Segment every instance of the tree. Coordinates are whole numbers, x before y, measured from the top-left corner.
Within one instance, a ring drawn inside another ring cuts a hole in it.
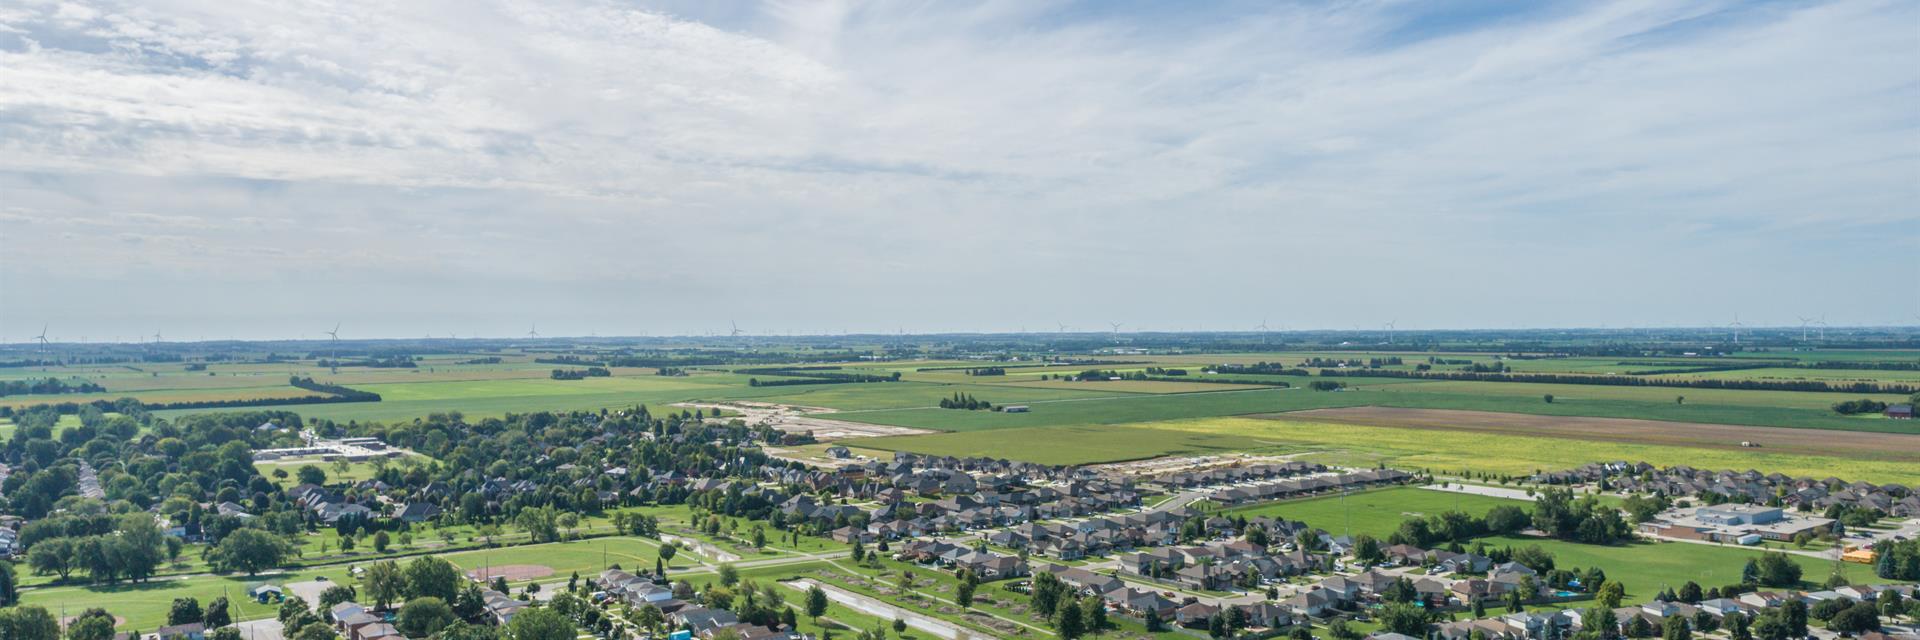
[[[0,609],[0,637],[9,640],[59,640],[60,629],[56,620],[42,607],[30,605]]]
[[[1691,629],[1686,618],[1676,615],[1667,617],[1662,624],[1662,640],[1691,640]]]
[[[1082,606],[1085,631],[1097,635],[1101,634],[1108,626],[1107,614],[1105,603],[1097,596],[1086,599]]]
[[[1702,586],[1692,581],[1688,581],[1682,587],[1677,594],[1680,602],[1691,604],[1698,604],[1703,598]]]
[[[27,553],[28,566],[38,575],[57,574],[61,581],[66,581],[74,568],[70,562],[74,556],[72,539],[62,537],[44,540],[34,543]]]
[[[412,598],[430,597],[438,598],[443,602],[451,601],[455,598],[462,580],[460,573],[451,563],[437,557],[428,556],[418,558],[407,565],[405,571],[408,596]]]
[[[18,585],[17,578],[11,562],[0,562],[0,607],[6,607],[18,604]]]
[[[1600,604],[1610,609],[1619,608],[1625,594],[1624,585],[1617,581],[1610,580],[1603,583],[1597,591],[1596,596]]]
[[[303,618],[312,618],[313,614],[307,602],[302,598],[296,595],[289,595],[282,601],[277,613],[277,618],[282,624],[283,628],[292,628],[299,629],[304,623]]]
[[[375,551],[382,554],[386,553],[391,543],[390,535],[385,531],[378,531],[373,537],[373,546]]]
[[[1077,602],[1070,598],[1066,598],[1060,603],[1054,615],[1054,629],[1057,636],[1065,640],[1072,640],[1084,634],[1084,617]]]
[[[429,636],[451,625],[457,618],[449,605],[445,601],[435,597],[420,597],[409,600],[402,606],[398,614],[396,627],[406,635],[415,638]]]
[[[805,604],[805,609],[809,618],[817,620],[828,611],[829,601],[827,594],[819,585],[815,584],[808,589]]]
[[[1545,394],[1543,397],[1544,402],[1551,405],[1554,401],[1554,394]]]
[[[1776,587],[1790,587],[1798,585],[1802,577],[1802,568],[1798,563],[1794,562],[1784,553],[1766,553],[1758,560],[1757,567],[1758,573],[1757,577],[1759,584]]]
[[[202,623],[204,619],[204,611],[196,598],[187,597],[173,599],[169,612],[168,619],[168,625],[180,625],[198,623]]]
[[[1653,636],[1654,630],[1651,624],[1646,617],[1638,615],[1633,615],[1627,626],[1627,636],[1633,638],[1649,638]]]
[[[738,569],[733,565],[729,563],[723,564],[719,568],[719,577],[720,581],[723,585],[731,587],[738,583],[740,578]]]
[[[970,571],[963,569],[960,576],[960,581],[956,588],[954,602],[963,608],[971,607],[977,586],[977,580]]]
[[[1150,609],[1146,612],[1144,620],[1146,631],[1156,633],[1166,630],[1165,623],[1160,617],[1157,610]]]
[[[360,579],[362,587],[377,609],[386,609],[389,604],[401,600],[405,595],[407,588],[407,579],[399,565],[393,561],[386,561],[367,565]]]
[[[279,536],[259,529],[242,528],[231,532],[219,542],[211,554],[217,566],[242,571],[251,577],[261,571],[279,567],[291,553],[291,546]]]
[[[1879,630],[1881,625],[1877,609],[1873,603],[1861,602],[1847,608],[1834,616],[1828,623],[1828,629],[1836,632],[1847,633],[1856,633]]]
[[[573,624],[560,614],[548,608],[528,608],[516,614],[506,627],[503,635],[506,640],[574,640],[577,634]]]
[[[892,623],[892,627],[896,634],[900,634],[905,632],[908,626],[907,622],[904,619],[896,617]]]
[[[318,467],[313,465],[303,465],[296,470],[295,475],[299,482],[303,484],[323,485],[326,480],[326,473]]]
[[[1419,638],[1426,637],[1430,619],[1426,610],[1412,604],[1402,602],[1387,604],[1382,608],[1378,617],[1384,628],[1394,632]]]
[[[320,610],[330,610],[334,606],[341,603],[353,601],[357,596],[355,589],[350,586],[337,584],[324,590],[319,596],[317,604]]]
[[[340,636],[327,624],[316,620],[300,626],[297,632],[292,636],[292,640],[337,640]]]
[[[1796,598],[1789,598],[1780,608],[1780,616],[1783,622],[1787,624],[1789,634],[1795,637],[1803,637],[1807,635],[1808,608],[1804,601]]]
[[[213,600],[206,606],[203,618],[203,622],[208,629],[215,629],[232,624],[231,603],[227,597],[223,596]]]
[[[114,634],[114,619],[109,616],[83,616],[69,624],[67,632],[67,640],[111,640]]]

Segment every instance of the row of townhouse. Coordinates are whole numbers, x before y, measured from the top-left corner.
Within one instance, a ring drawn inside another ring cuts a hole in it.
[[[734,612],[690,603],[674,597],[672,588],[658,583],[652,576],[634,574],[618,569],[608,569],[592,580],[596,589],[595,600],[601,603],[618,602],[634,607],[653,606],[662,612],[670,623],[700,638],[735,637],[745,640],[808,640],[807,636],[790,628],[782,627],[771,628],[742,622]]]
[[[1920,517],[1920,496],[1910,487],[1893,483],[1878,485],[1862,481],[1849,482],[1830,476],[1823,479],[1789,476],[1777,472],[1764,474],[1758,471],[1705,470],[1683,465],[1662,468],[1643,462],[1635,463],[1617,462],[1591,463],[1574,469],[1536,474],[1531,481],[1549,484],[1595,484],[1604,482],[1610,489],[1628,492],[1694,497],[1712,494],[1746,502],[1765,504],[1777,498],[1786,506],[1805,506],[1819,511],[1835,505],[1878,509],[1896,517]]]
[[[1679,618],[1691,626],[1701,613],[1723,620],[1727,615],[1737,613],[1750,617],[1756,616],[1768,609],[1780,607],[1793,600],[1798,600],[1811,607],[1828,600],[1859,602],[1875,600],[1881,591],[1893,590],[1908,598],[1915,594],[1915,585],[1851,585],[1829,590],[1802,592],[1764,591],[1747,593],[1731,598],[1716,598],[1693,603],[1654,601],[1638,606],[1613,609],[1614,616],[1620,627],[1617,631],[1624,632],[1638,617],[1656,629],[1660,629],[1668,618]],[[1575,629],[1582,629],[1584,612],[1576,609],[1565,612]]]
[[[1228,505],[1237,505],[1285,499],[1328,492],[1360,489],[1379,485],[1400,483],[1412,479],[1412,475],[1396,469],[1374,469],[1362,471],[1288,479],[1245,486],[1233,486],[1213,491],[1209,497],[1213,501]]]
[[[831,532],[830,536],[841,542],[889,540],[1027,524],[1035,521],[1085,516],[1138,506],[1140,497],[1138,493],[1090,483],[1080,494],[1043,487],[1028,491],[986,492],[953,496],[930,502],[889,501],[868,512],[846,505],[819,505],[811,495],[796,496],[780,506],[789,518],[838,524],[864,514],[866,524],[860,527],[846,526]]]
[[[1177,490],[1264,480],[1325,472],[1326,466],[1317,463],[1295,462],[1284,463],[1258,464],[1162,474],[1151,478],[1149,482],[1167,490]]]
[[[1216,614],[1224,610],[1218,605],[1202,603],[1196,597],[1177,602],[1160,593],[1128,586],[1119,578],[1074,567],[1050,564],[1042,564],[1034,570],[1053,575],[1080,595],[1100,597],[1110,608],[1121,613],[1144,619],[1150,614],[1185,626],[1203,626]],[[1249,624],[1255,627],[1282,627],[1292,624],[1298,617],[1297,613],[1285,605],[1267,602],[1232,605],[1248,614]]]
[[[311,484],[301,484],[287,490],[286,495],[295,504],[310,513],[315,520],[327,524],[333,524],[344,518],[359,518],[371,520],[387,517],[411,523],[422,523],[437,517],[443,512],[439,506],[429,502],[417,501],[400,504],[392,507],[390,517],[385,506],[376,501],[370,505],[364,502],[354,502],[351,498],[322,486]],[[229,502],[216,505],[218,514],[244,518],[253,517],[243,506]]]
[[[1333,564],[1330,556],[1311,554],[1301,550],[1281,551],[1244,540],[1214,541],[1198,546],[1158,548],[1121,556],[1118,563],[1123,572],[1151,579],[1170,580],[1191,588],[1202,590],[1224,590],[1232,587],[1272,583],[1289,577],[1330,570]]]
[[[964,569],[970,571],[982,580],[987,581],[1020,577],[1029,574],[1029,567],[1026,561],[1018,557],[981,550],[937,540],[917,540],[901,546],[895,558],[946,568],[957,572]]]
[[[1299,614],[1314,617],[1322,617],[1340,610],[1350,610],[1368,603],[1379,601],[1383,593],[1404,577],[1411,582],[1417,599],[1427,605],[1436,607],[1470,603],[1475,600],[1498,599],[1513,591],[1519,590],[1524,582],[1537,579],[1538,571],[1518,563],[1510,562],[1491,567],[1486,577],[1454,578],[1430,575],[1399,576],[1375,569],[1351,576],[1331,576],[1282,602]]]

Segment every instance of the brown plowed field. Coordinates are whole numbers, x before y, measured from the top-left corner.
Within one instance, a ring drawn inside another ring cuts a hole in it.
[[[1460,431],[1614,442],[1742,450],[1741,442],[1757,443],[1762,451],[1821,455],[1866,459],[1920,461],[1920,435],[1855,432],[1831,430],[1725,425],[1614,418],[1572,417],[1458,410],[1376,407],[1353,407],[1266,414],[1254,417],[1279,420],[1338,423],[1371,426]]]

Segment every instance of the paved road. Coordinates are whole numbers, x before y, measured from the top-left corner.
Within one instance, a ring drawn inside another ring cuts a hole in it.
[[[818,586],[824,590],[830,600],[859,612],[886,620],[898,619],[905,620],[909,626],[948,640],[957,640],[967,634],[960,628],[943,620],[907,609],[888,604],[873,598],[809,579],[803,579],[782,584],[803,592],[814,586]]]
[[[1479,485],[1466,485],[1455,483],[1450,483],[1446,486],[1434,485],[1422,485],[1422,488],[1435,491],[1450,492],[1533,502],[1536,497],[1528,494],[1526,489],[1516,488]]]

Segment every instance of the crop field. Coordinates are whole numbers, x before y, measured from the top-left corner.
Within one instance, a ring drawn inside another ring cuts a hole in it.
[[[1411,487],[1395,487],[1353,493],[1346,496],[1325,496],[1234,508],[1225,512],[1238,516],[1253,517],[1258,515],[1302,521],[1337,535],[1368,534],[1383,540],[1397,530],[1401,523],[1410,518],[1431,516],[1446,511],[1459,511],[1479,517],[1495,506],[1510,505],[1526,508],[1530,504],[1524,501]]]
[[[1196,455],[1235,452],[1287,453],[1298,449],[1249,435],[1163,430],[1142,426],[1080,425],[1068,426],[978,431],[861,439],[850,444],[860,448],[888,451],[897,450],[937,455],[979,456],[1064,465],[1143,459],[1167,455]]]
[[[999,405],[1051,400],[1108,397],[1120,394],[1093,390],[1035,389],[1004,385],[968,384],[940,384],[915,382],[812,385],[780,388],[782,395],[766,397],[763,401],[855,411],[938,407],[939,399],[951,397],[955,393],[970,394],[979,399]]]
[[[1751,443],[1769,453],[1814,455],[1920,464],[1920,434],[1840,434],[1817,430],[1681,423],[1609,418],[1565,417],[1469,411],[1375,407],[1352,407],[1265,415],[1271,419],[1444,430],[1488,434],[1496,437],[1533,436],[1607,442],[1669,445],[1700,448],[1751,451],[1742,443]]]
[[[952,431],[967,431],[1010,428],[1142,422],[1204,416],[1223,416],[1366,404],[1362,394],[1313,392],[1302,389],[1267,389],[1181,394],[1140,394],[1030,402],[1031,411],[1026,413],[969,412],[934,409],[914,409],[834,414],[833,418],[861,422]]]
[[[1261,385],[1244,385],[1217,383],[1160,381],[1148,380],[1114,380],[1083,382],[1060,380],[1033,380],[1007,383],[999,386],[1081,390],[1120,393],[1162,394],[1257,389],[1267,388]]]

